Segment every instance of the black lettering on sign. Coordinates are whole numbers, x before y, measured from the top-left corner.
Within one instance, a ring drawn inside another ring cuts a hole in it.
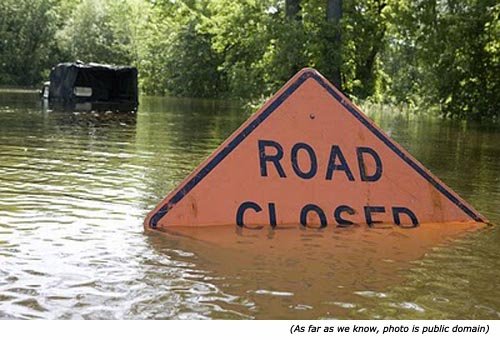
[[[315,176],[317,171],[317,160],[316,155],[312,147],[305,143],[297,143],[292,147],[291,154],[291,160],[293,169],[296,174],[300,177],[304,179],[309,179]],[[298,158],[298,154],[300,150],[304,150],[307,154],[309,159],[310,166],[307,172],[304,171],[300,168]]]
[[[394,224],[402,228],[413,228],[418,227],[419,223],[418,219],[415,213],[408,208],[400,206],[387,207],[387,211],[391,211]],[[328,219],[323,209],[315,204],[306,204],[300,211],[299,219],[301,226],[318,229],[309,225],[307,221],[310,213],[315,214],[319,217],[320,223],[319,230],[328,226]],[[355,222],[351,220],[356,214],[356,210],[352,207],[348,205],[339,205],[333,209],[333,216],[337,226],[343,228],[358,224],[360,222]],[[251,228],[245,224],[244,217],[248,210],[258,213],[263,212],[263,208],[258,203],[251,201],[245,201],[239,205],[236,214],[236,224],[240,227]],[[380,220],[376,220],[373,215],[376,214],[386,213],[386,207],[382,206],[365,206],[363,207],[366,224],[370,227],[378,223],[384,223]],[[273,229],[277,227],[277,220],[278,210],[275,202],[267,202],[268,214],[269,224]],[[412,224],[402,224],[402,215],[406,221],[410,220]],[[295,223],[292,221],[284,221],[287,223]],[[383,221],[389,223],[385,217]],[[256,229],[260,229],[264,226],[260,226]]]
[[[269,211],[269,216],[270,224],[273,228],[277,226],[276,213],[275,203],[270,202],[268,205]]]
[[[344,212],[350,215],[352,215],[355,213],[354,209],[347,205],[340,205],[335,209],[334,213],[334,217],[336,222],[339,227],[346,227],[354,224],[353,222],[342,218],[341,214]]]
[[[376,152],[372,149],[368,147],[358,147],[356,150],[358,162],[360,173],[360,177],[362,181],[371,182],[379,180],[381,178],[383,169],[382,168],[382,163],[380,158]],[[376,171],[372,174],[367,174],[367,168],[365,162],[364,155],[369,155],[374,159],[376,166]]]
[[[365,206],[364,208],[365,216],[366,225],[367,223],[369,227],[376,223],[381,223],[381,221],[374,221],[372,218],[372,213],[383,213],[385,212],[385,208],[382,206]]]
[[[236,218],[236,224],[240,227],[241,227],[245,226],[243,216],[244,218],[244,214],[247,209],[251,209],[255,211],[255,212],[259,212],[263,209],[256,203],[251,201],[247,201],[242,203],[239,207],[237,211]]]
[[[299,142],[294,144],[290,152],[291,165],[294,172],[297,176],[303,179],[310,179],[317,175],[318,167],[318,159],[313,147],[303,142]],[[280,178],[287,178],[282,162],[284,155],[284,150],[281,144],[275,141],[269,140],[258,140],[258,144],[260,168],[260,173],[262,177],[269,177],[268,163],[272,164]],[[383,172],[383,165],[380,156],[372,149],[368,147],[356,147],[356,153],[361,181],[370,182],[378,181],[381,177]],[[343,171],[349,181],[355,181],[352,171],[339,145],[332,145],[330,152],[326,169],[325,180],[332,180],[334,176],[334,171]],[[367,165],[370,157],[375,164],[374,171],[369,172]],[[299,156],[303,160],[299,163]],[[306,162],[308,166],[303,165]]]
[[[417,218],[415,214],[409,209],[405,207],[394,207],[392,208],[393,218],[395,224],[403,228],[412,228],[417,227],[419,223]],[[412,222],[412,225],[408,226],[402,225],[401,223],[400,214],[405,214],[409,217]]]
[[[338,145],[333,145],[330,153],[327,170],[326,177],[327,180],[332,180],[334,171],[344,171],[349,181],[354,181],[355,179],[340,148]],[[339,164],[336,163],[337,157],[339,161]]]
[[[313,211],[319,216],[320,220],[320,228],[325,228],[327,225],[327,221],[326,216],[323,211],[320,207],[314,204],[308,204],[302,208],[300,215],[300,222],[303,226],[307,227],[307,216],[310,211]]]
[[[260,168],[261,176],[266,177],[268,176],[267,165],[268,162],[273,163],[276,170],[281,178],[287,177],[280,162],[283,157],[284,152],[282,146],[278,143],[274,141],[266,140],[259,140],[258,143],[260,164]],[[266,154],[266,147],[273,148],[275,149],[275,155],[270,155]]]

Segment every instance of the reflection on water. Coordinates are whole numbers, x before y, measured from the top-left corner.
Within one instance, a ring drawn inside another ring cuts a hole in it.
[[[237,108],[225,102],[156,98],[142,98],[138,115],[51,112],[44,110],[34,94],[0,92],[0,297],[0,318],[306,318],[500,318],[500,294],[497,285],[500,274],[500,234],[495,226],[465,232],[461,226],[429,227],[412,230],[355,228],[315,230],[295,228],[284,230],[239,230],[235,228],[212,228],[200,230],[178,230],[170,236],[143,232],[142,221],[147,212],[248,117]],[[373,120],[495,224],[500,223],[500,175],[500,129],[414,116],[374,114]]]

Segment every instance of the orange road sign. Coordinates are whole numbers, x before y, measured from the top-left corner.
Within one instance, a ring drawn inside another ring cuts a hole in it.
[[[314,69],[303,69],[258,111],[254,114],[221,145],[148,215],[144,227],[159,230],[173,227],[238,225],[243,226],[263,226],[300,225],[317,228],[325,227],[330,225],[344,227],[356,224],[376,225],[387,224],[408,228],[415,227],[423,223],[468,222],[487,223],[487,220],[430,172],[380,129],[339,91]]]

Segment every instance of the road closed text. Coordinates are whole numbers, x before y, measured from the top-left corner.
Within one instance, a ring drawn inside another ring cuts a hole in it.
[[[319,177],[326,181],[333,181],[341,175],[349,182],[377,182],[382,178],[384,171],[382,159],[374,149],[366,146],[359,146],[355,148],[355,156],[348,159],[356,159],[356,164],[350,164],[345,156],[344,152],[339,145],[331,145],[328,155],[318,154],[314,147],[304,142],[297,142],[289,150],[284,148],[278,141],[270,140],[257,140],[260,177],[277,177],[284,181],[288,178],[295,176],[306,181]],[[398,205],[390,206],[377,205],[373,203],[356,206],[345,204],[333,206],[320,206],[314,202],[307,202],[297,209],[295,221],[289,222],[298,223],[304,226],[308,226],[310,220],[318,221],[319,227],[324,227],[334,224],[341,227],[345,227],[362,222],[370,226],[385,221],[391,221],[396,225],[406,228],[418,227],[419,221],[416,215],[410,208]],[[266,219],[272,227],[276,227],[280,218],[280,202],[256,202],[249,199],[238,206],[236,213],[236,224],[241,227],[246,225],[247,216],[251,214],[266,214]],[[353,218],[359,213],[363,217]],[[321,160],[327,163],[321,165]]]

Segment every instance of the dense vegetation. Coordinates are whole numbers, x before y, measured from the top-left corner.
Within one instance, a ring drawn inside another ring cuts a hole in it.
[[[34,85],[46,78],[51,66],[61,61],[76,60],[135,65],[139,68],[141,89],[144,93],[188,96],[257,99],[270,95],[298,70],[305,66],[315,67],[351,97],[387,103],[405,103],[414,107],[426,105],[438,107],[443,115],[477,119],[498,117],[500,86],[500,4],[495,0],[216,0],[1,0],[0,5],[0,85]]]

